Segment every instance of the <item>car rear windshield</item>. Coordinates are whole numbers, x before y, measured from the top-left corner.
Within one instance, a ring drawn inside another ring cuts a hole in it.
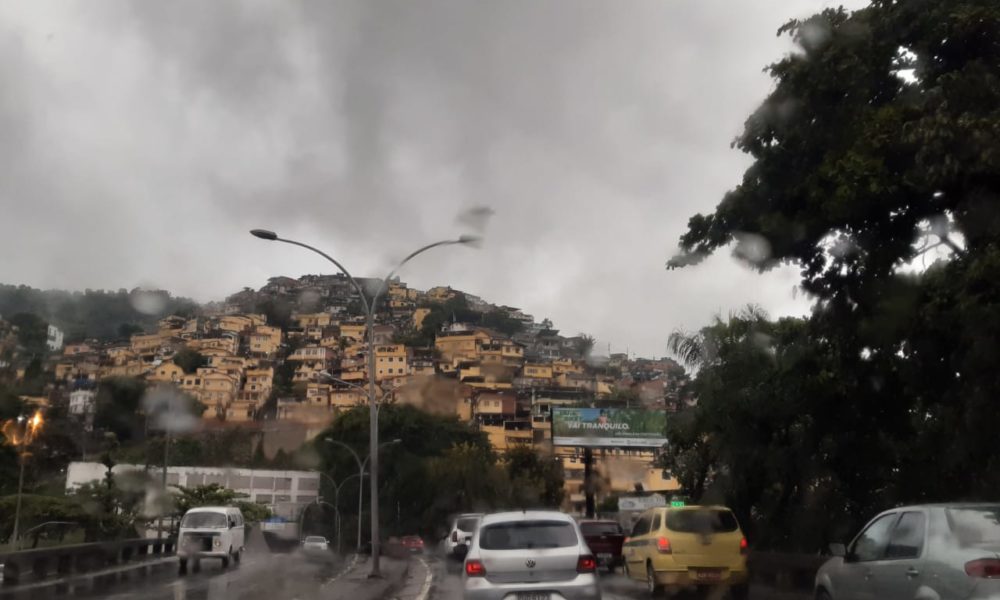
[[[305,541],[311,543],[325,543],[326,539],[322,537],[318,536],[309,536],[305,538]]]
[[[986,505],[982,506],[945,509],[947,521],[951,530],[962,545],[993,544],[1000,543],[1000,505]]]
[[[210,512],[188,512],[183,518],[181,522],[181,527],[188,528],[225,528],[229,525],[225,514]]]
[[[622,533],[622,530],[619,524],[615,522],[589,522],[580,524],[583,535],[587,536],[606,535],[617,535]]]
[[[715,533],[732,532],[738,530],[738,523],[731,511],[714,509],[694,510],[673,510],[667,512],[666,523],[668,529],[675,532],[686,533]]]
[[[464,518],[458,519],[457,523],[456,528],[464,532],[474,532],[478,523],[479,519],[474,517],[472,518]]]
[[[493,524],[481,529],[479,543],[480,549],[491,550],[505,550],[572,547],[578,543],[576,532],[572,524],[560,521],[519,521]]]

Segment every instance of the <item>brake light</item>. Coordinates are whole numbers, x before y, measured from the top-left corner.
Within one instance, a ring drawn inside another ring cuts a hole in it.
[[[472,577],[484,577],[486,572],[483,563],[479,560],[467,560],[465,563],[465,571],[467,576]]]
[[[457,543],[458,541],[458,539],[457,530],[452,532],[451,539],[452,542]]]
[[[740,553],[744,555],[748,553],[748,543],[746,538],[744,537],[745,538],[741,538],[740,545]]]
[[[592,573],[596,571],[597,567],[596,559],[590,555],[583,555],[578,558],[577,569],[577,573]]]
[[[965,573],[971,577],[986,578],[1000,578],[1000,559],[978,559],[965,563]]]
[[[659,553],[664,554],[671,554],[672,550],[670,542],[668,538],[662,536],[657,539],[657,549]]]

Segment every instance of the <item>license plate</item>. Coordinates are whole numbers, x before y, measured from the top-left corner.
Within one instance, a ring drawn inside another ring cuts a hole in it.
[[[516,596],[518,600],[549,600],[550,597],[548,593],[540,592],[518,592]]]
[[[695,570],[695,579],[702,581],[716,581],[722,579],[722,571],[718,570]]]
[[[611,560],[613,555],[610,553],[598,553],[596,557],[600,560],[610,561]]]

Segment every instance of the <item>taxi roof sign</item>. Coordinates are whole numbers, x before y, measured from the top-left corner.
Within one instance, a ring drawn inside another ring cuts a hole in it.
[[[673,500],[669,503],[672,508],[676,508],[685,507],[686,505],[685,501],[681,500]]]

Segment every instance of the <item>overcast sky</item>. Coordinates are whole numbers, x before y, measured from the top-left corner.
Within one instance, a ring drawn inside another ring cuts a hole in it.
[[[774,35],[781,23],[838,3],[807,0],[503,1],[292,2],[232,0],[66,2],[0,1],[0,282],[69,289],[156,286],[203,301],[219,299],[245,286],[260,287],[269,276],[331,272],[325,261],[298,248],[253,239],[246,230],[260,226],[325,248],[358,275],[376,276],[418,245],[479,229],[460,215],[477,206],[491,207],[482,248],[446,248],[423,255],[404,270],[403,280],[420,289],[445,284],[552,320],[566,334],[589,332],[599,338],[599,349],[663,356],[667,337],[675,328],[696,329],[714,315],[756,301],[775,315],[805,313],[809,302],[796,292],[797,274],[789,268],[759,276],[722,253],[696,267],[671,272],[664,269],[691,214],[711,211],[726,190],[737,183],[749,160],[728,145],[772,86],[762,68],[791,49],[788,40]]]

